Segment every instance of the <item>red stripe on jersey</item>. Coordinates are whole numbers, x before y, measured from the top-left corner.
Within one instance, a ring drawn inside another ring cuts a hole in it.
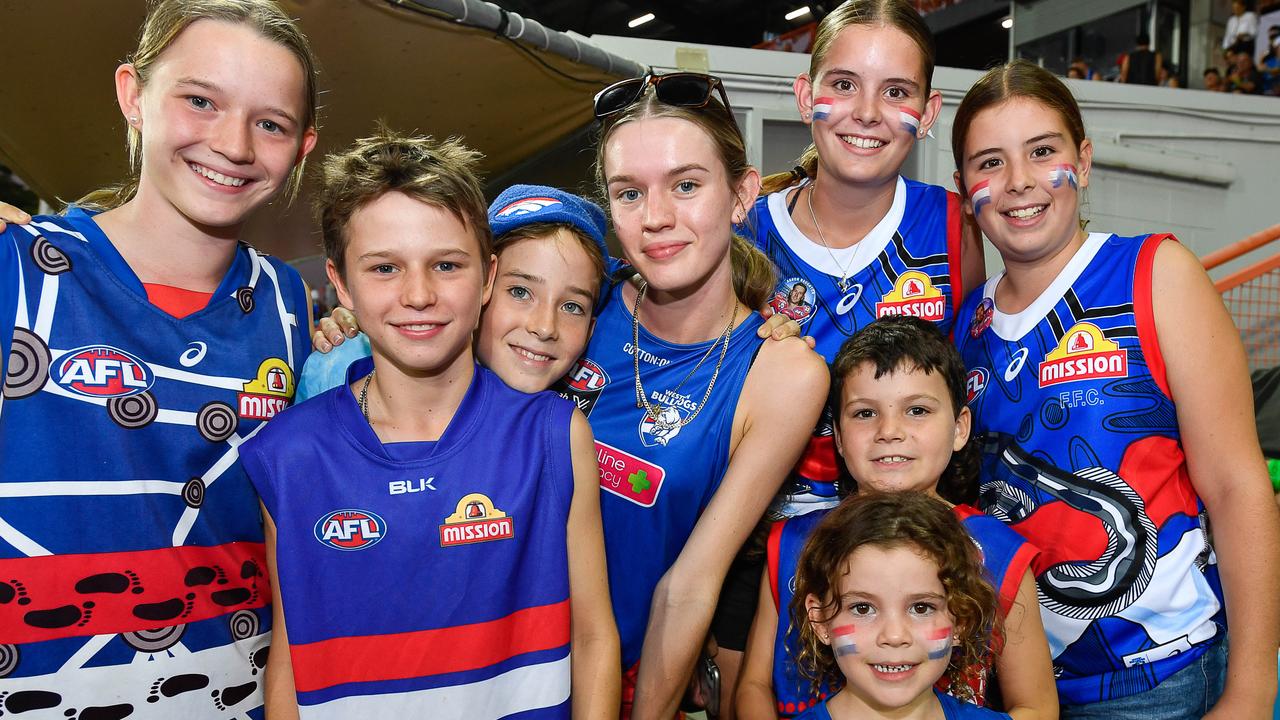
[[[796,467],[796,473],[801,477],[822,482],[834,482],[839,478],[833,435],[811,437],[799,462]]]
[[[780,542],[785,521],[777,521],[771,526],[767,542],[767,564],[769,576],[769,585],[775,606],[775,610],[780,608],[780,601],[778,587],[779,574]]]
[[[195,291],[167,285],[148,283],[144,283],[144,288],[151,303],[168,314],[175,318],[181,319],[204,309],[212,298],[213,293]]]
[[[200,621],[240,610],[266,606],[271,592],[264,572],[265,552],[263,543],[235,542],[213,547],[187,546],[140,551],[42,556],[0,560],[0,643],[20,644],[72,637],[139,631]]]
[[[1152,377],[1165,395],[1171,398],[1163,356],[1160,347],[1154,319],[1153,298],[1153,279],[1155,253],[1161,243],[1166,240],[1178,241],[1172,234],[1152,234],[1144,240],[1137,259],[1134,281],[1134,313],[1140,346]]]
[[[293,644],[290,649],[296,688],[300,692],[316,691],[346,683],[408,679],[484,668],[522,654],[560,647],[570,643],[570,602],[565,600],[558,603],[523,609],[492,621],[428,630],[372,636],[343,637],[303,644]]]
[[[947,192],[947,221],[946,225],[947,237],[947,250],[953,310],[953,318],[957,319],[952,329],[953,335],[955,326],[959,325],[958,314],[965,295],[965,289],[962,269],[963,263],[962,247],[963,231],[963,219],[959,194]]]

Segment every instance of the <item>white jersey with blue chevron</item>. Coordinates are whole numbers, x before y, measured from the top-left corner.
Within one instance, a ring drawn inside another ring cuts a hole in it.
[[[555,388],[588,415],[594,435],[602,491],[601,506],[612,604],[621,637],[623,666],[630,669],[639,658],[654,589],[680,553],[728,467],[733,418],[747,374],[763,341],[755,333],[764,320],[754,312],[734,329],[712,392],[704,405],[700,404],[717,365],[718,339],[686,345],[667,342],[639,327],[639,348],[633,342],[632,313],[622,300],[622,283],[611,289],[584,356]],[[638,407],[634,364],[637,359],[650,406],[659,411],[662,424]],[[696,412],[694,421],[680,425]]]
[[[979,503],[986,512],[1006,522],[1043,551],[1033,565],[1061,700],[1069,704],[1091,703],[1146,691],[1191,662],[1220,639],[1221,601],[1215,558],[1206,533],[1207,517],[1188,475],[1174,403],[1169,394],[1152,308],[1152,272],[1156,248],[1168,235],[1128,237],[1093,232],[1041,296],[1018,314],[1003,314],[994,303],[1001,274],[966,299],[955,335],[968,369],[968,401],[984,451]]]
[[[242,245],[205,309],[176,319],[150,303],[142,285],[89,214],[74,210],[62,217],[38,217],[28,226],[10,226],[0,237],[0,305],[5,382],[0,417],[0,691],[5,712],[46,711],[30,717],[225,718],[259,717],[270,616],[262,531],[256,499],[238,461],[238,447],[291,400],[296,371],[307,354],[306,297],[300,277],[289,267]]]
[[[788,189],[756,200],[746,233],[778,268],[778,286],[770,305],[773,311],[799,321],[804,333],[816,338],[816,351],[831,363],[843,342],[879,316],[902,314],[912,315],[937,323],[944,333],[950,332],[962,285],[960,256],[961,224],[959,197],[945,189],[899,177],[889,212],[864,238],[848,248],[832,249],[811,240],[796,226],[788,209]],[[773,514],[784,517],[802,514],[815,508],[835,506],[838,471],[829,411],[824,414],[802,459],[782,490]],[[796,212],[808,212],[803,200],[798,198]],[[842,277],[846,278],[844,291],[840,286]]]
[[[366,718],[431,718],[435,720],[518,717],[523,720],[566,719],[570,716],[570,615],[567,526],[574,484],[569,432],[573,406],[551,393],[525,394],[507,387],[495,374],[477,365],[469,388],[438,442],[382,444],[363,416],[347,382],[287,411],[242,448],[246,468],[276,526],[276,560],[298,700],[303,720]],[[349,383],[367,375],[374,366],[365,358],[348,369]]]

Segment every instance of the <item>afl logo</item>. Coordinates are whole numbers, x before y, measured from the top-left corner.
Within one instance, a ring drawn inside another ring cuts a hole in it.
[[[574,365],[565,377],[565,383],[570,389],[582,392],[589,392],[598,391],[609,382],[608,376],[600,366],[586,358],[581,358]]]
[[[518,200],[502,208],[494,215],[498,218],[505,218],[538,213],[563,204],[558,199],[544,197],[532,197]]]
[[[966,380],[966,404],[972,403],[975,399],[981,395],[988,383],[989,379],[989,373],[987,369],[978,367],[968,373]]]
[[[136,395],[148,390],[154,382],[154,375],[148,366],[138,358],[117,348],[103,345],[83,347],[69,351],[58,360],[55,370],[55,382],[64,389],[83,396],[109,398]]]
[[[382,518],[374,513],[356,509],[347,509],[333,512],[322,517],[316,524],[314,530],[315,537],[323,544],[335,549],[346,551],[367,549],[382,540],[386,532],[386,525]]]

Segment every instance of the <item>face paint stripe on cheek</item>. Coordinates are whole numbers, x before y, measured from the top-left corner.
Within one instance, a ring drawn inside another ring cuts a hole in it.
[[[927,650],[929,659],[934,660],[940,659],[946,656],[950,653],[952,646],[952,640],[953,628],[949,626],[931,631],[927,634],[928,643]]]
[[[813,118],[815,121],[820,120],[827,120],[834,106],[835,100],[830,97],[820,97],[815,99],[813,107]]]
[[[837,656],[843,656],[857,653],[857,649],[854,640],[855,625],[844,625],[831,628],[833,650]]]
[[[1060,164],[1052,167],[1049,172],[1049,180],[1053,187],[1057,188],[1061,187],[1064,181],[1069,183],[1072,189],[1078,189],[1078,179],[1076,167],[1070,164]]]
[[[974,211],[975,216],[979,215],[983,207],[991,203],[991,194],[989,186],[989,180],[985,180],[971,187],[970,194],[970,198]]]
[[[909,134],[914,135],[918,133],[922,116],[912,108],[904,107],[900,109],[900,118],[902,129]]]

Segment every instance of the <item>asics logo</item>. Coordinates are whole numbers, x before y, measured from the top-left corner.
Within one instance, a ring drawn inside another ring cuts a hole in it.
[[[1029,354],[1029,349],[1024,347],[1014,353],[1011,360],[1004,373],[1004,378],[1006,382],[1012,382],[1013,380],[1022,369]]]

